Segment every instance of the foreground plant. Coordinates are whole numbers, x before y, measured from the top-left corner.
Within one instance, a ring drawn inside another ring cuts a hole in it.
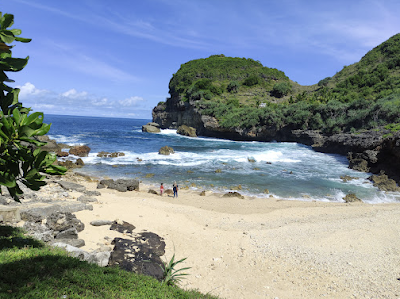
[[[21,30],[17,29],[10,29],[14,22],[14,16],[10,14],[0,14],[0,121],[0,184],[6,187],[14,200],[18,201],[23,192],[18,184],[21,183],[33,190],[37,190],[46,183],[42,180],[46,177],[39,172],[51,174],[62,174],[67,170],[63,167],[52,165],[56,159],[56,155],[40,150],[40,147],[47,144],[39,141],[34,137],[44,135],[50,130],[50,125],[43,123],[43,113],[40,112],[30,113],[31,109],[23,107],[17,98],[21,89],[9,87],[5,82],[15,82],[6,75],[6,72],[14,72],[21,71],[26,65],[29,59],[29,56],[25,58],[13,58],[11,49],[15,46],[8,45],[16,41],[26,43],[32,40],[19,37]]]
[[[163,262],[163,266],[159,266],[161,267],[163,271],[163,275],[162,284],[171,285],[175,285],[179,283],[182,279],[185,276],[189,274],[183,273],[180,272],[190,269],[192,267],[188,267],[177,269],[175,269],[177,265],[185,261],[188,258],[184,258],[180,260],[176,261],[175,260],[175,254],[174,254],[169,262]]]

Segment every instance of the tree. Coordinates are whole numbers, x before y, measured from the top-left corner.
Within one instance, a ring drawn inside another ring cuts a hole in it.
[[[17,29],[8,29],[14,24],[14,16],[10,14],[4,14],[0,13],[0,109],[0,184],[6,187],[14,200],[20,202],[19,198],[23,193],[19,185],[22,184],[33,190],[38,190],[41,186],[45,185],[43,173],[54,174],[62,174],[67,170],[63,167],[53,165],[56,159],[56,155],[41,150],[40,147],[47,144],[36,139],[35,137],[44,135],[50,130],[50,124],[43,123],[43,113],[39,112],[30,113],[32,109],[23,107],[22,103],[19,102],[18,97],[20,90],[6,85],[5,82],[15,82],[6,75],[6,72],[14,72],[21,71],[26,65],[29,59],[29,56],[25,58],[13,58],[11,49],[15,46],[10,44],[16,41],[24,43],[29,43],[31,39],[23,38],[19,37],[21,30]]]

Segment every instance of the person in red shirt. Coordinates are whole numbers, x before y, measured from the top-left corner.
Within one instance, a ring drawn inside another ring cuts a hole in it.
[[[164,188],[163,183],[161,183],[160,188],[160,194],[162,197],[164,190]]]

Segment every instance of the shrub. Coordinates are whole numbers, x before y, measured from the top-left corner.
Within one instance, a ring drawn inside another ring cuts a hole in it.
[[[287,82],[279,82],[281,83],[276,83],[273,87],[272,94],[275,98],[276,97],[280,98],[288,94],[291,90],[291,85]]]

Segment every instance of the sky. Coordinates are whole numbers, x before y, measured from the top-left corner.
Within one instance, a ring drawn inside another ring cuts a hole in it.
[[[0,11],[15,15],[13,28],[22,29],[21,37],[32,38],[30,43],[14,43],[13,57],[30,57],[28,65],[21,71],[8,75],[16,82],[11,86],[21,88],[20,99],[24,106],[49,114],[151,119],[151,110],[161,101],[165,101],[169,96],[168,84],[173,74],[177,72],[182,64],[194,59],[205,58],[217,54],[233,57],[251,58],[260,62],[265,66],[281,70],[292,80],[304,85],[312,85],[323,79],[334,75],[345,66],[359,61],[367,52],[394,35],[400,32],[400,0],[279,0],[114,0],[75,0],[65,1],[43,0],[2,0]]]

